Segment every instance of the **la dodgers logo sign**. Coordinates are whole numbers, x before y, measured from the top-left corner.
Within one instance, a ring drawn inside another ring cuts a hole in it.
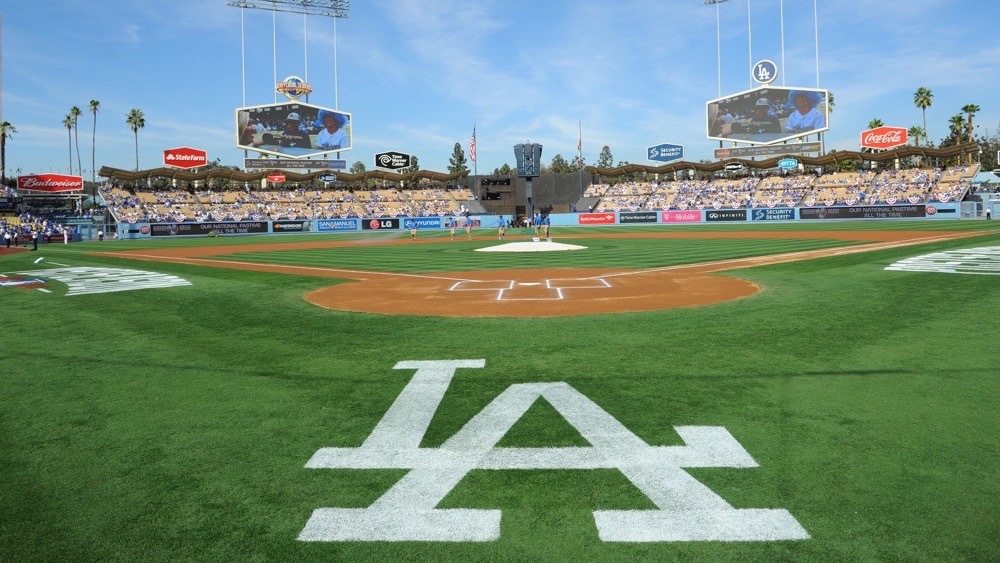
[[[471,470],[618,469],[658,507],[653,510],[600,510],[593,513],[598,536],[604,542],[754,541],[801,540],[811,537],[785,509],[737,509],[683,470],[694,467],[757,467],[756,462],[724,427],[675,426],[686,446],[650,446],[590,399],[564,382],[512,384],[439,448],[420,448],[420,443],[457,369],[484,368],[485,360],[401,361],[394,368],[417,371],[363,444],[357,448],[321,448],[305,466],[314,469],[410,469],[409,473],[367,508],[316,508],[297,539],[304,541],[400,541],[489,542],[500,539],[501,510],[465,509],[439,509],[435,507]],[[501,439],[539,398],[544,399],[591,444],[587,447],[525,448],[496,447]]]

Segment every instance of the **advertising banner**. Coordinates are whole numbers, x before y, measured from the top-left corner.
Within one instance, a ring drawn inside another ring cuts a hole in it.
[[[646,212],[624,212],[619,214],[619,223],[623,224],[640,223],[657,223],[657,211],[648,211]]]
[[[43,174],[20,176],[17,177],[17,189],[21,190],[54,193],[77,191],[83,190],[84,185],[82,176],[75,176],[49,173],[51,174]]]
[[[705,212],[706,221],[711,222],[722,222],[745,221],[747,220],[747,211],[743,209],[717,210],[712,209]]]
[[[272,224],[272,233],[296,233],[309,232],[311,228],[311,222],[307,221],[274,221]]]
[[[918,205],[857,206],[843,207],[799,208],[800,219],[805,220],[828,219],[869,219],[892,218],[910,218],[925,217],[927,212],[924,204]]]
[[[908,140],[908,132],[906,128],[902,127],[896,127],[884,126],[878,128],[862,131],[860,135],[860,145],[862,148],[879,149],[884,150],[907,144]]]
[[[615,223],[615,212],[600,212],[598,213],[582,213],[578,215],[578,220],[580,225],[611,224]]]
[[[185,169],[190,169],[208,165],[208,158],[207,151],[200,149],[188,147],[179,147],[163,150],[163,166]]]
[[[682,159],[684,155],[684,149],[683,145],[672,144],[668,143],[665,143],[647,148],[647,159],[652,161],[669,162]]]
[[[960,202],[951,202],[947,203],[943,203],[927,204],[925,210],[927,219],[954,219],[960,217]],[[989,205],[988,203],[984,205]]]
[[[775,145],[766,145],[746,147],[722,148],[714,149],[714,157],[718,159],[751,157],[758,156],[773,156],[789,154],[799,154],[813,152],[819,152],[821,149],[821,143],[817,142],[802,142],[800,143],[794,143]]]
[[[400,228],[400,219],[396,218],[374,218],[362,220],[362,230],[391,230]]]
[[[343,219],[335,219],[317,220],[317,227],[319,232],[326,232],[357,231],[359,228],[359,219],[355,218],[347,218]]]
[[[752,210],[751,215],[751,220],[756,221],[774,221],[778,220],[785,221],[795,219],[795,210],[791,208],[757,208]]]
[[[702,221],[702,212],[699,210],[684,210],[682,211],[663,211],[661,214],[661,222],[666,223],[697,223]]]
[[[211,232],[219,234],[241,234],[268,233],[268,222],[259,222],[233,222],[211,223],[178,223],[156,224],[150,225],[151,231],[151,236],[165,236],[206,235]]]
[[[442,219],[439,217],[415,217],[411,218],[405,218],[403,224],[405,228],[411,228],[415,224],[418,229],[428,229],[435,228],[433,229],[441,228],[442,224]]]
[[[346,170],[347,166],[346,160],[330,159],[311,159],[299,160],[279,158],[270,159],[266,158],[246,158],[244,161],[244,167],[248,169],[279,169],[283,170],[304,169],[323,169]]]
[[[381,152],[374,155],[374,161],[375,167],[393,170],[400,170],[411,166],[412,155],[395,151]]]

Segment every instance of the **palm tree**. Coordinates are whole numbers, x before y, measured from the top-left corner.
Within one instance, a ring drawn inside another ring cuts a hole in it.
[[[73,173],[72,162],[72,141],[73,119],[71,115],[67,114],[62,122],[63,126],[67,128],[68,136],[69,158],[69,174],[72,175]]]
[[[826,109],[827,117],[833,112],[835,104],[834,96],[833,92],[827,91],[826,105]],[[822,131],[817,134],[817,138],[821,144],[821,153],[825,153],[825,135]],[[827,127],[829,124],[827,121]]]
[[[909,137],[913,139],[914,143],[914,146],[919,147],[920,145],[920,137],[926,134],[922,127],[918,126],[911,126],[907,131]],[[920,167],[922,163],[922,156],[917,155],[916,159],[916,163],[917,167]]]
[[[3,121],[0,125],[0,185],[6,186],[6,141],[10,136],[18,130],[8,121]]]
[[[126,118],[126,122],[133,133],[135,138],[136,170],[137,172],[139,169],[138,136],[138,130],[145,127],[145,121],[143,113],[139,108],[132,108],[129,112]]]
[[[955,141],[955,144],[960,144],[962,133],[966,125],[964,116],[960,114],[956,114],[949,119],[949,123],[951,134]]]
[[[968,138],[969,142],[973,142],[973,116],[981,109],[979,105],[973,104],[967,104],[960,109],[967,114],[967,122]]]
[[[968,141],[972,144],[974,131],[973,124],[973,116],[981,109],[979,105],[973,104],[967,104],[960,109],[967,114],[967,121]],[[972,164],[972,154],[968,153],[968,163]]]
[[[100,105],[100,101],[92,98],[89,102],[89,110],[92,114],[93,118],[92,143],[92,183],[94,187],[94,196],[96,196],[96,118]]]
[[[926,109],[932,105],[933,94],[931,90],[925,87],[919,87],[914,95],[914,102],[915,106],[921,109],[923,113],[923,124],[925,143],[926,145],[927,137]]]
[[[69,114],[73,119],[73,123],[74,141],[76,146],[77,164],[78,171],[82,177],[82,166],[80,156],[78,137],[78,121],[79,117],[82,113],[81,109],[77,106],[72,106]]]

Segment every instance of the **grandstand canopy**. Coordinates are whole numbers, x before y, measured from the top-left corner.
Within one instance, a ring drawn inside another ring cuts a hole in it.
[[[834,151],[818,157],[812,157],[794,154],[778,156],[762,160],[750,160],[731,158],[709,163],[700,162],[696,163],[682,161],[656,166],[629,164],[611,168],[593,167],[585,167],[586,171],[606,176],[618,176],[640,172],[661,174],[692,169],[701,172],[716,172],[725,169],[726,165],[739,162],[748,168],[762,170],[778,168],[778,162],[784,158],[795,158],[805,166],[835,166],[842,162],[853,161],[885,162],[915,156],[930,160],[937,159],[949,159],[979,153],[979,145],[975,143],[965,143],[960,145],[940,149],[914,146],[904,146],[880,152]]]

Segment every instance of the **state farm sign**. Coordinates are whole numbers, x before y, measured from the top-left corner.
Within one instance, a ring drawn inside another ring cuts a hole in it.
[[[278,183],[285,182],[286,178],[284,174],[277,173],[275,174],[271,174],[267,176],[267,181],[274,183]]]
[[[877,128],[868,130],[861,132],[861,147],[875,149],[887,149],[907,144],[908,140],[907,130],[902,127],[894,127],[884,126]]]
[[[205,150],[187,147],[180,147],[163,150],[163,164],[166,166],[188,169],[207,165],[208,161],[207,154]]]
[[[66,192],[83,190],[84,185],[82,176],[76,176],[57,174],[41,174],[37,175],[17,176],[17,185],[18,189],[23,190],[46,192]]]

